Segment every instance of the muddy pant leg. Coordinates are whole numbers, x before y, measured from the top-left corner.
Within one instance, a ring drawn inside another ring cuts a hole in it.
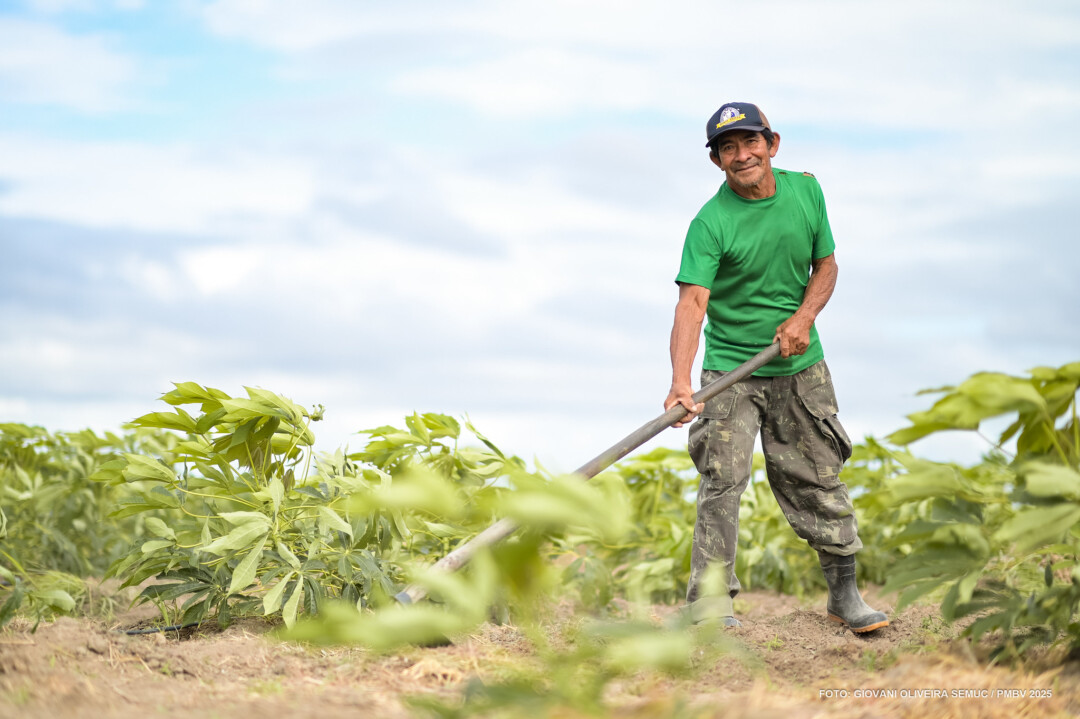
[[[851,453],[851,443],[836,416],[837,406],[831,378],[826,363],[822,361],[793,376],[774,378],[762,430],[762,441],[769,482],[778,502],[793,529],[817,551],[842,556],[854,554],[861,548],[854,511],[846,486],[838,479],[841,466]]]
[[[718,587],[702,587],[706,569],[713,564],[720,573],[721,587],[726,583],[728,591],[727,608],[718,613],[731,615],[730,601],[741,589],[734,571],[738,536],[738,521],[740,498],[748,483],[752,468],[754,441],[760,425],[760,408],[751,379],[727,390],[708,403],[701,417],[691,426],[689,442],[690,454],[701,476],[697,504],[697,514],[691,556],[691,570],[686,603],[691,604],[707,594],[714,593]],[[702,386],[722,376],[720,372],[706,371],[702,373]]]

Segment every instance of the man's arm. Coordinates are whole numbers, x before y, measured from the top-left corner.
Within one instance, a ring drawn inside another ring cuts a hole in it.
[[[693,420],[704,408],[704,404],[694,404],[692,397],[693,392],[691,378],[692,367],[698,348],[701,330],[711,290],[702,286],[685,283],[680,283],[679,295],[670,342],[670,349],[672,368],[672,382],[670,391],[664,403],[665,411],[681,403],[690,413],[674,426],[679,427]]]
[[[779,339],[781,343],[781,356],[785,358],[794,355],[802,355],[808,348],[810,340],[810,330],[817,316],[826,305],[834,291],[838,270],[834,253],[813,261],[811,274],[800,307],[791,317],[778,327],[773,341]]]

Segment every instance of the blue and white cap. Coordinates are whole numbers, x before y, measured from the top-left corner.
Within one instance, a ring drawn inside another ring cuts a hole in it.
[[[717,137],[730,131],[739,130],[760,131],[771,128],[766,117],[756,105],[750,103],[732,102],[723,105],[709,120],[707,126],[707,146],[711,146]]]

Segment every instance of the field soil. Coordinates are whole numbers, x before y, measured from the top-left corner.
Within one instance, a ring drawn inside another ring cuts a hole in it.
[[[34,627],[18,619],[0,633],[0,717],[56,719],[63,717],[255,717],[417,716],[404,701],[408,696],[431,695],[453,701],[473,679],[492,683],[506,678],[509,668],[533,662],[533,648],[516,626],[488,624],[444,647],[410,648],[381,656],[356,648],[322,648],[282,642],[272,638],[273,626],[262,620],[241,620],[226,629],[128,635],[120,631],[150,619],[154,611],[143,606],[108,620],[62,618]],[[957,629],[943,624],[932,607],[916,606],[894,616],[889,627],[860,637],[825,618],[823,596],[801,600],[765,592],[745,592],[735,604],[745,627],[723,633],[724,651],[699,651],[692,672],[683,678],[652,674],[612,682],[606,698],[615,716],[676,716],[694,707],[716,717],[1072,717],[1080,715],[1080,667],[1060,650],[1049,650],[1020,666],[987,665],[985,649],[956,638]],[[552,620],[552,634],[581,619],[562,606]],[[872,589],[866,599],[880,608],[892,611],[891,598],[879,598]],[[656,606],[652,617],[662,622],[675,608]]]

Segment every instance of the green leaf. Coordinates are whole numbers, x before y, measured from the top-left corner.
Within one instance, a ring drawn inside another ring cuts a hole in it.
[[[234,571],[228,592],[230,595],[236,593],[250,585],[255,579],[259,565],[267,540],[265,533],[262,538],[240,563]]]
[[[140,427],[145,427],[169,429],[190,433],[196,432],[196,421],[183,409],[178,408],[173,412],[155,412],[144,415],[132,421],[131,424]]]
[[[622,480],[614,475],[608,474],[614,483],[597,482],[588,484],[575,475],[560,476],[546,482],[530,475],[514,479],[518,486],[517,491],[504,494],[500,499],[500,515],[515,519],[518,523],[544,531],[556,531],[572,526],[594,531],[607,541],[618,541],[629,528],[628,503],[618,490]]]
[[[74,610],[76,603],[69,593],[60,589],[48,589],[46,590],[30,592],[30,596],[48,605],[65,613],[69,613]]]
[[[266,390],[256,388],[244,387],[252,399],[261,401],[265,404],[278,409],[283,413],[283,418],[287,419],[295,425],[302,423],[304,418],[307,414],[305,410],[286,398]]]
[[[195,595],[200,596],[206,594],[213,588],[200,581],[182,582],[172,584],[158,585],[153,586],[162,588],[156,595],[164,601],[170,601],[185,595]],[[147,587],[142,594],[146,595],[151,587]],[[194,600],[189,598],[188,603]]]
[[[219,423],[224,417],[226,413],[224,408],[219,406],[212,411],[205,414],[197,420],[195,429],[195,433],[200,434],[205,434]]]
[[[405,422],[411,433],[417,437],[423,444],[430,445],[432,441],[431,435],[425,423],[419,414],[415,413],[411,416],[405,418]]]
[[[291,579],[296,576],[296,572],[290,571],[267,592],[263,599],[264,615],[269,615],[277,611],[281,606],[284,594],[288,584]]]
[[[1022,510],[1004,523],[994,536],[998,541],[1009,542],[1016,541],[1019,551],[1026,551],[1052,541],[1059,541],[1064,534],[1080,520],[1080,505],[1070,502],[1047,507],[1039,507]]]
[[[204,411],[208,411],[206,405],[216,405],[218,400],[225,399],[230,396],[220,390],[208,387],[203,387],[193,382],[185,382],[181,383],[174,383],[174,390],[162,396],[162,400],[171,405],[178,405],[199,403],[204,405]]]
[[[952,429],[976,429],[984,419],[1014,412],[1047,412],[1046,401],[1030,380],[1010,376],[1005,374],[984,372],[975,374],[956,388],[942,388],[947,393],[927,411],[914,413],[908,416],[913,425],[893,433],[887,438],[895,444],[904,445],[932,433]]]
[[[691,638],[687,633],[651,630],[613,640],[605,649],[605,661],[621,672],[633,672],[645,669],[657,669],[665,671],[677,671],[685,669],[690,665],[692,644]]]
[[[1030,462],[1023,467],[1021,473],[1025,481],[1025,488],[1031,495],[1044,498],[1063,497],[1069,499],[1080,500],[1080,473],[1067,466],[1042,462]]]
[[[173,470],[152,457],[128,453],[123,456],[129,462],[123,473],[125,478],[132,481],[144,480],[171,483],[176,482],[176,476]]]
[[[275,513],[279,511],[285,495],[285,489],[282,480],[275,476],[270,482],[267,489],[273,504],[273,508]]]
[[[269,526],[253,522],[236,527],[227,535],[220,537],[208,545],[201,547],[201,551],[219,555],[224,555],[232,551],[238,551],[250,545],[259,537],[266,534]]]
[[[275,548],[279,556],[287,563],[295,569],[299,569],[302,566],[300,561],[287,545],[280,541],[275,541]]]
[[[904,463],[908,470],[907,474],[895,477],[888,486],[888,492],[894,502],[908,502],[933,497],[951,497],[963,491],[964,487],[957,469],[949,465],[909,457],[904,459]]]
[[[465,506],[460,494],[451,482],[432,471],[425,468],[413,467],[393,479],[392,483],[378,487],[369,493],[358,494],[351,498],[349,507],[360,513],[369,513],[379,510],[408,510],[427,513],[442,517],[457,517],[464,513]]]
[[[423,413],[422,420],[430,432],[430,436],[434,438],[440,438],[445,437],[454,438],[458,438],[460,434],[460,425],[458,421],[452,417],[448,415],[437,413]],[[480,434],[473,432],[480,438]]]
[[[979,569],[966,575],[952,586],[941,605],[942,614],[946,620],[953,621],[958,618],[957,607],[965,604],[971,601],[974,590],[979,578],[983,575],[983,570]]]
[[[270,527],[270,518],[260,512],[242,511],[234,512],[222,512],[219,516],[226,521],[235,526],[242,526],[253,523],[258,524],[266,528]]]
[[[296,583],[295,587],[284,607],[283,612],[283,619],[287,627],[291,630],[296,624],[298,611],[304,591],[304,583],[301,577]]]
[[[114,459],[100,465],[89,477],[90,481],[103,482],[110,484],[121,484],[124,480],[123,470],[127,467],[128,463],[125,459]]]
[[[352,537],[352,527],[346,522],[333,510],[329,507],[325,506],[318,507],[319,519],[319,525],[324,531],[330,529],[341,531]]]
[[[916,414],[908,417],[916,423],[912,426],[895,431],[886,437],[889,442],[901,446],[905,446],[931,434],[941,431],[957,429],[952,423],[930,421],[923,419],[916,420]],[[967,427],[971,430],[975,427]]]
[[[0,627],[4,626],[11,620],[22,605],[25,595],[23,587],[21,583],[16,583],[13,588],[11,594],[0,609]]]
[[[145,528],[154,536],[160,537],[176,541],[176,536],[175,531],[170,527],[161,519],[157,517],[148,517],[145,521]]]
[[[453,574],[428,567],[409,573],[414,583],[427,589],[432,597],[442,600],[467,622],[478,624],[483,621],[486,611],[494,602],[497,589],[497,569],[490,551],[481,551],[471,561],[469,574]]]
[[[974,375],[960,385],[957,391],[975,400],[990,417],[1013,411],[1045,410],[1046,406],[1045,400],[1039,393],[1030,380],[1014,377],[1000,373],[987,372]]]
[[[178,508],[180,505],[180,501],[177,496],[161,485],[156,485],[149,492],[143,494],[146,501],[154,505],[158,508]]]
[[[455,614],[430,604],[418,604],[407,606],[391,606],[373,613],[360,613],[350,604],[331,602],[322,609],[318,617],[306,620],[283,634],[287,639],[332,644],[358,644],[379,652],[386,652],[405,645],[422,645],[470,630],[474,625]]]
[[[162,548],[173,546],[175,542],[173,540],[163,539],[156,540],[151,540],[144,542],[141,546],[141,552],[144,554],[150,554]]]

